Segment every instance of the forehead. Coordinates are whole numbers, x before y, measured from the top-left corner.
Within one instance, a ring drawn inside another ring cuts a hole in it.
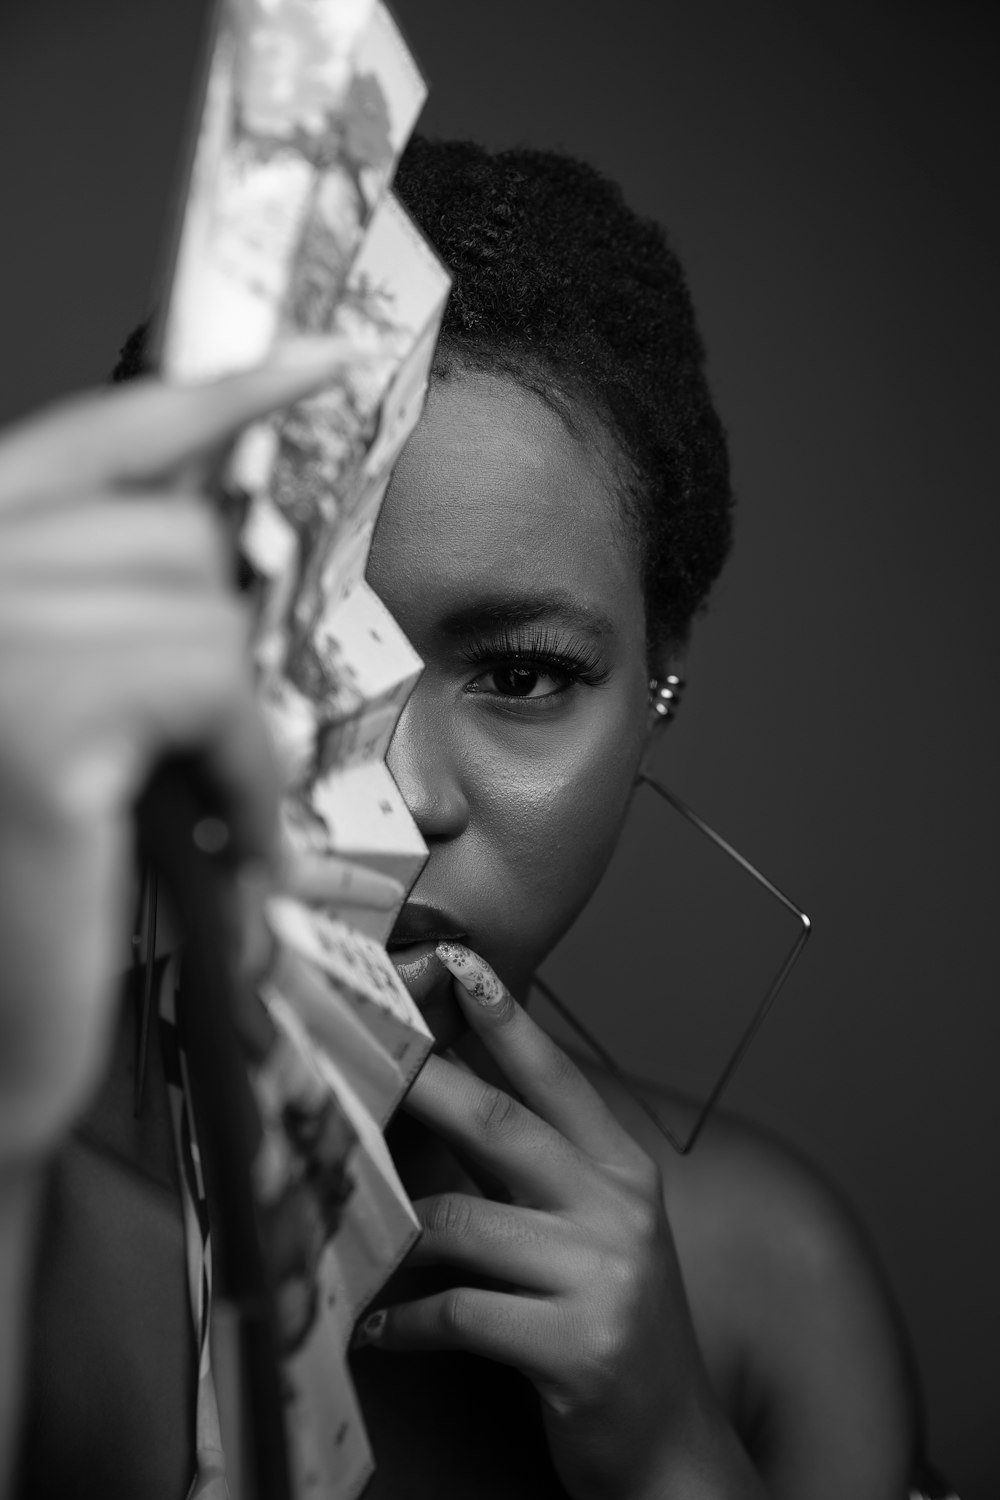
[[[401,620],[425,607],[464,603],[470,594],[513,593],[568,595],[580,609],[615,614],[622,629],[634,628],[636,610],[643,617],[639,568],[623,524],[610,445],[596,422],[582,423],[578,433],[538,397],[502,377],[469,372],[433,383],[424,416],[400,457],[381,514],[368,572],[372,583]]]

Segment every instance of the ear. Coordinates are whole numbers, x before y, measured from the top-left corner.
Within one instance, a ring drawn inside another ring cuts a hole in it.
[[[647,736],[643,762],[648,761],[666,728],[672,721],[679,707],[684,687],[684,676],[683,669],[686,652],[676,646],[663,646],[650,653],[649,660],[650,691],[649,695]]]

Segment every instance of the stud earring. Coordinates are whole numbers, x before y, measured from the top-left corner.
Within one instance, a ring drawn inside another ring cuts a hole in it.
[[[649,688],[650,706],[657,716],[666,722],[670,722],[677,713],[684,690],[684,681],[678,674],[670,673],[663,678],[653,677],[649,678]]]

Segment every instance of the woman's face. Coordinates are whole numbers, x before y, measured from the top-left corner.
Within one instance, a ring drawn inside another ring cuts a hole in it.
[[[622,823],[650,725],[644,610],[638,561],[621,521],[609,444],[594,422],[590,438],[576,436],[540,399],[501,377],[467,372],[433,384],[423,419],[399,460],[380,516],[367,574],[427,665],[401,717],[387,760],[431,853],[389,943],[395,961],[441,1043],[448,1042],[457,1022],[448,975],[430,955],[435,938],[458,935],[492,964],[515,994],[523,995],[533,972],[580,911],[606,867]]]

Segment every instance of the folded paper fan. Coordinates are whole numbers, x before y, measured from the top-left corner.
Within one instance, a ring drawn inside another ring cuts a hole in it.
[[[321,333],[344,346],[342,373],[325,390],[245,432],[230,455],[229,479],[247,497],[240,546],[258,581],[254,658],[260,698],[284,778],[283,824],[293,850],[346,857],[412,884],[427,852],[384,762],[393,729],[423,664],[364,579],[369,544],[393,463],[419,416],[450,278],[390,191],[392,172],[425,98],[425,84],[382,0],[229,0],[219,7],[162,341],[162,372],[173,381],[202,380],[258,363],[285,334]],[[313,1204],[313,1249],[278,1286],[278,1304],[295,1314],[281,1361],[289,1467],[295,1497],[353,1500],[373,1466],[343,1358],[353,1320],[414,1242],[417,1224],[385,1147],[381,1131],[429,1050],[431,1035],[383,949],[395,913],[314,908],[278,895],[268,905],[274,956],[258,988],[275,1040],[251,1071],[264,1130],[255,1183],[265,1225],[286,1203]],[[336,1215],[319,1211],[324,1187],[336,1197]],[[337,1162],[322,1159],[334,1138],[340,1143]]]

